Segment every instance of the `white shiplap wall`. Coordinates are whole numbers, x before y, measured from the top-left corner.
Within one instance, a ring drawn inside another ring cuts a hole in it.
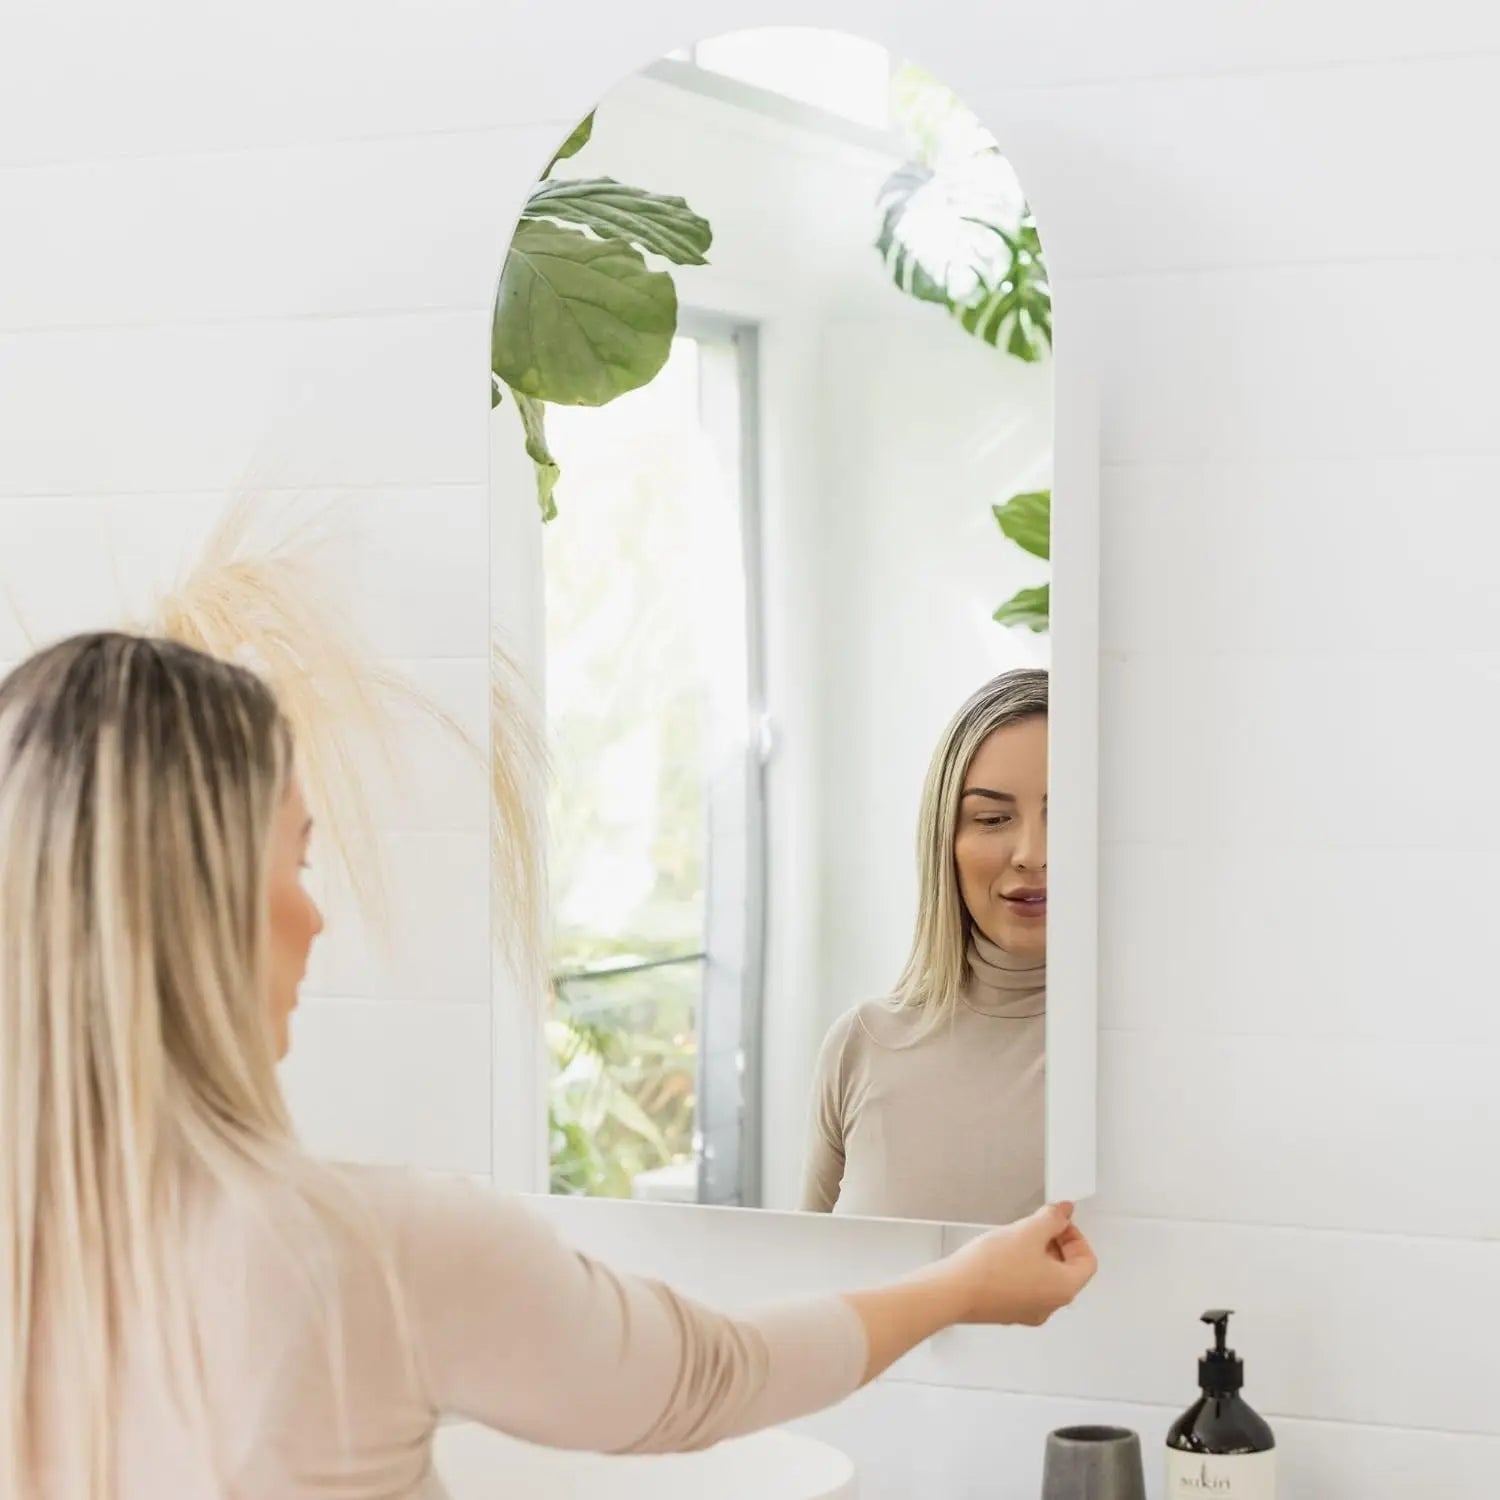
[[[327,932],[315,948],[284,1081],[307,1140],[329,1153],[415,1162],[438,1168],[487,1174],[490,1164],[488,812],[482,763],[443,733],[403,712],[397,722],[396,780],[384,775],[370,745],[356,745],[389,879],[391,921],[383,934],[367,933],[324,848],[314,842],[310,883],[326,909]],[[273,542],[301,523],[326,524],[329,602],[348,601],[350,620],[367,646],[450,713],[483,746],[485,732],[487,611],[486,506],[483,486],[263,491],[255,496],[255,534]],[[15,660],[31,647],[79,630],[114,626],[144,617],[153,594],[177,584],[227,504],[223,493],[142,490],[129,493],[0,494],[0,660]]]
[[[1424,5],[1067,0],[1039,8],[890,0],[647,0],[629,5],[283,0],[225,13],[183,1],[10,0],[0,22],[0,540],[116,495],[221,491],[259,464],[281,484],[440,494],[458,511],[484,493],[488,306],[510,216],[560,131],[624,73],[698,34],[788,19],[857,28],[937,69],[989,118],[1012,150],[1040,213],[1058,288],[1061,358],[1070,326],[1101,353],[1104,552],[1102,1198],[1087,1211],[1106,1269],[1086,1302],[1043,1334],[966,1332],[942,1338],[853,1404],[814,1423],[857,1455],[874,1499],[1022,1500],[1035,1494],[1043,1433],[1080,1416],[1124,1419],[1154,1443],[1191,1390],[1197,1312],[1211,1301],[1240,1306],[1254,1399],[1276,1422],[1289,1496],[1488,1496],[1500,1461],[1500,1183],[1500,1040],[1490,993],[1489,905],[1500,863],[1494,754],[1500,669],[1495,346],[1500,209],[1487,173],[1500,110],[1500,12],[1463,0]],[[483,1003],[361,993],[303,1016],[300,1090],[330,1143],[483,1171],[490,1157]],[[553,1205],[582,1241],[726,1301],[885,1275],[937,1248],[931,1229]],[[477,671],[482,644],[437,642],[416,624],[385,649]]]

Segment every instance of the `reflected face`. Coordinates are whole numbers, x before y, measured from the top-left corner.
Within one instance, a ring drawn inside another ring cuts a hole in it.
[[[289,1018],[298,1001],[298,989],[304,977],[312,944],[323,929],[322,913],[302,882],[313,824],[295,777],[290,780],[273,828],[269,893],[270,961],[269,1004],[277,1058],[283,1058],[289,1049]]]
[[[954,852],[961,897],[976,927],[1002,950],[1022,956],[1045,957],[1046,948],[1048,719],[1039,715],[997,729],[984,740],[967,769],[959,812]]]

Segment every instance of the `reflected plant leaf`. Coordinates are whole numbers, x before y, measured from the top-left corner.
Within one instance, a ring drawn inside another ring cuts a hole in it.
[[[966,332],[1026,363],[1038,363],[1053,347],[1051,288],[1038,231],[1017,179],[994,137],[952,91],[921,69],[905,63],[892,76],[892,107],[916,158],[889,176],[878,197],[882,218],[875,246],[897,287],[913,297],[944,306]],[[1050,559],[1050,491],[1020,495],[992,510],[1004,534],[1034,556]],[[1041,633],[1050,629],[1050,594],[1046,586],[1021,590],[995,612],[994,620]]]
[[[590,111],[568,136],[549,162],[542,175],[543,179],[548,178],[558,163],[577,154],[591,140],[596,111]]]
[[[591,141],[595,117],[592,111],[565,140],[529,197],[507,253],[494,306],[491,336],[492,410],[507,385],[520,401],[528,454],[536,466],[538,501],[544,523],[555,518],[559,468],[544,437],[542,404],[600,406],[649,383],[666,363],[677,324],[677,294],[670,273],[651,269],[644,257],[651,253],[679,265],[702,265],[712,241],[712,227],[680,198],[656,194],[603,177],[555,181],[550,174],[560,161],[573,157]]]
[[[1050,584],[1021,590],[996,610],[993,618],[998,623],[1023,627],[1038,633],[1045,632],[1049,627],[1050,601]]]
[[[543,522],[556,518],[555,490],[560,476],[560,468],[548,445],[545,432],[545,408],[540,401],[517,392],[513,392],[525,435],[525,451],[533,463],[536,476],[538,502]]]
[[[523,221],[557,221],[582,228],[604,240],[618,240],[681,265],[704,265],[713,238],[710,222],[693,212],[683,198],[659,195],[603,177],[542,183],[532,194],[522,215]]]
[[[1017,494],[1004,504],[993,507],[993,513],[1001,530],[1008,538],[1030,554],[1043,560],[1050,560],[1050,489]]]
[[[519,225],[509,250],[495,306],[491,348],[493,373],[518,394],[555,404],[599,406],[649,382],[666,363],[676,326],[677,298],[671,275],[650,270],[640,252],[627,242],[600,240],[546,221],[526,220]]]

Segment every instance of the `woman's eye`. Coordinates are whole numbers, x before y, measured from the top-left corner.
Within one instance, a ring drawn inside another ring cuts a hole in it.
[[[1001,826],[1010,821],[1009,817],[1004,815],[997,815],[995,816],[978,818],[976,821],[982,826],[993,827]]]

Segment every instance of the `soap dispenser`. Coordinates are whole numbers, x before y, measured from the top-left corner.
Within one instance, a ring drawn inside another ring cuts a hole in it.
[[[1229,1310],[1209,1310],[1201,1319],[1215,1329],[1215,1344],[1199,1361],[1200,1398],[1173,1424],[1168,1435],[1166,1500],[1275,1500],[1275,1439],[1269,1426],[1239,1394],[1244,1382],[1244,1363],[1227,1344]]]

